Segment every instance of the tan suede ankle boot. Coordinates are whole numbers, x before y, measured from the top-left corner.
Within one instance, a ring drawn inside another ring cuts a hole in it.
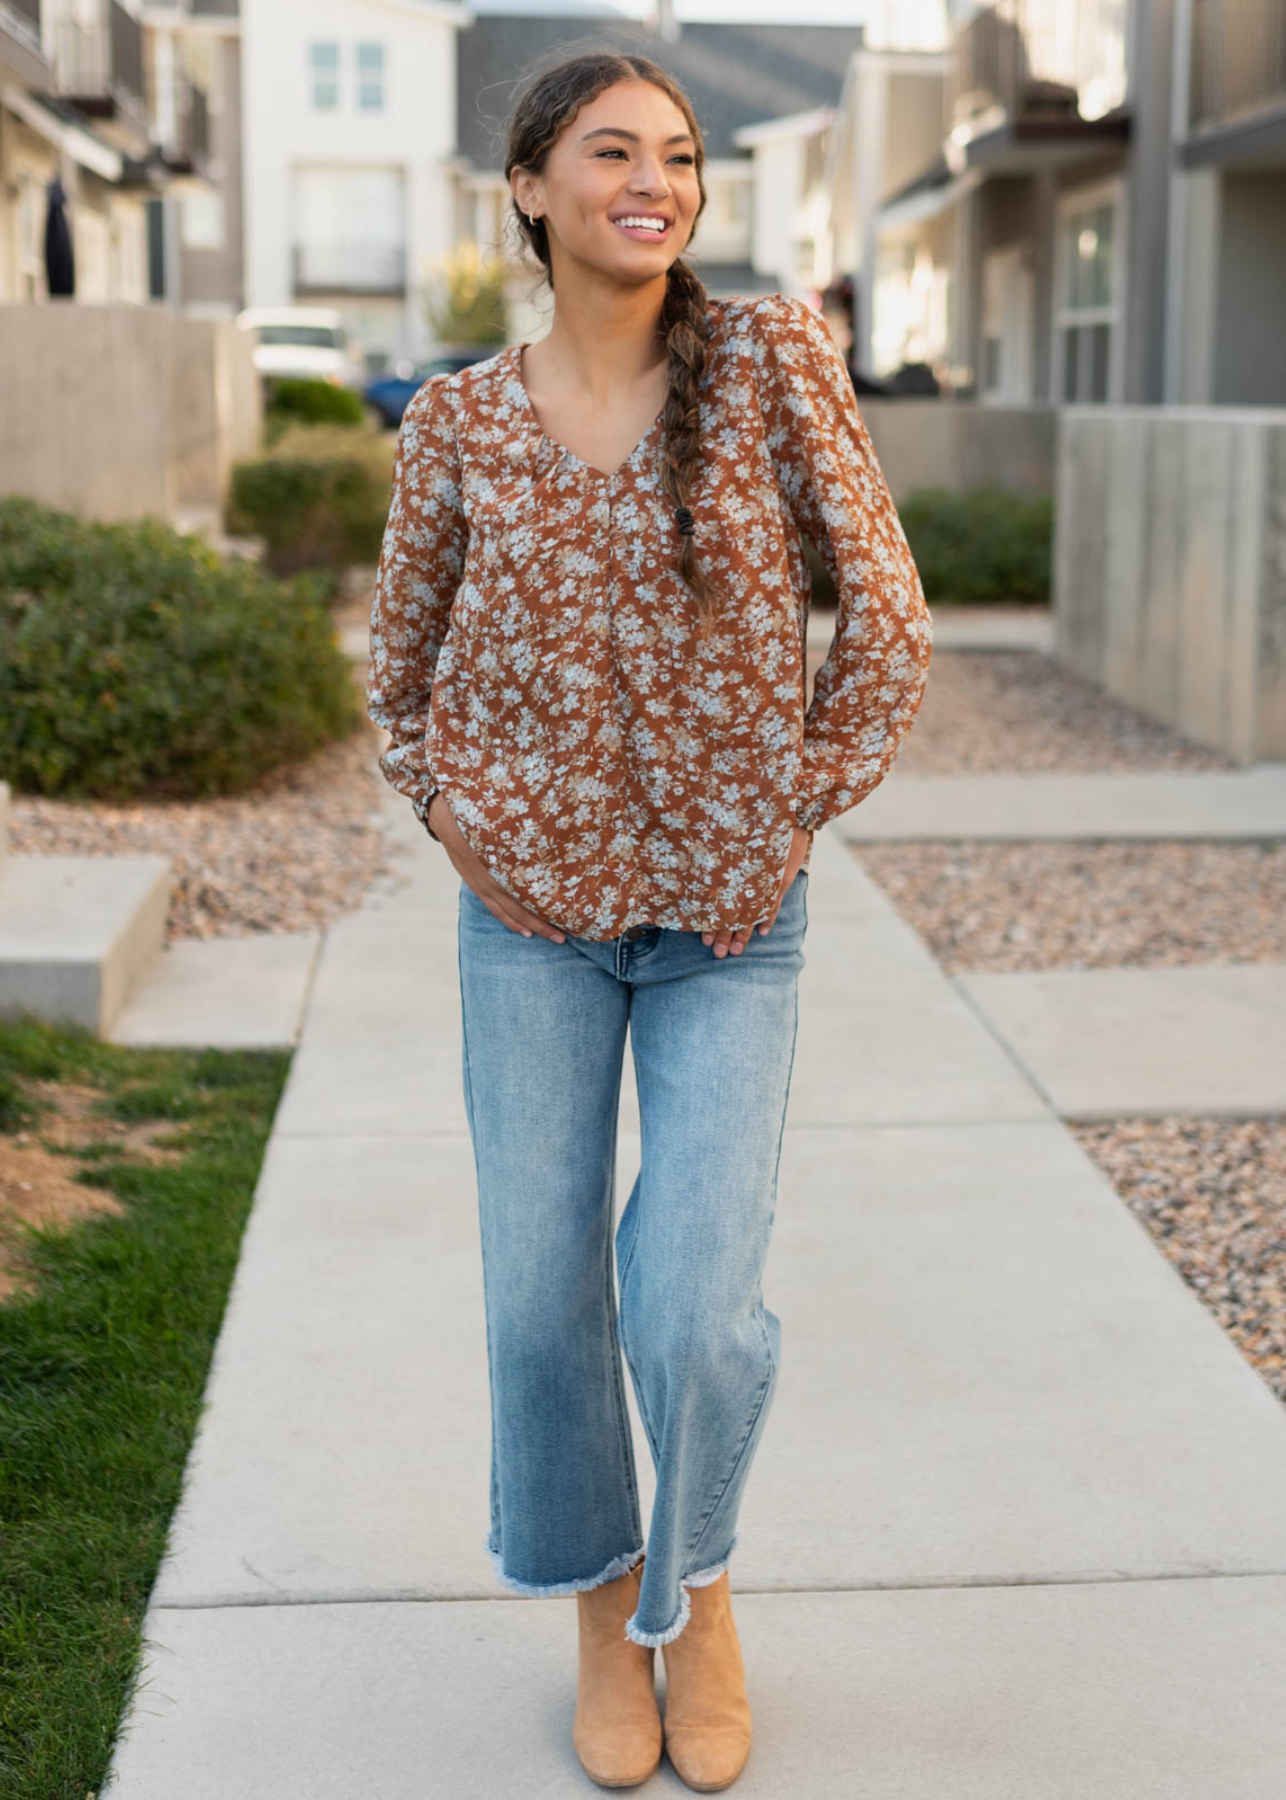
[[[637,1608],[642,1566],[637,1565],[628,1574],[576,1595],[578,1610],[579,1667],[573,1742],[582,1765],[595,1783],[610,1787],[634,1786],[646,1779],[659,1765],[662,1747],[662,1730],[654,1683],[655,1650],[635,1643],[625,1636],[625,1622]]]
[[[744,1667],[731,1601],[727,1569],[711,1584],[690,1589],[691,1616],[678,1636],[662,1647],[666,1677],[664,1740],[672,1765],[686,1785],[699,1791],[714,1791],[731,1785],[746,1764],[751,1744],[751,1713],[745,1687]]]

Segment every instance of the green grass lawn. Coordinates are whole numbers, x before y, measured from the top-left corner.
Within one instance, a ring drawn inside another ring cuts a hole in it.
[[[25,1019],[0,1023],[0,1146],[13,1156],[20,1138],[59,1159],[58,1173],[112,1194],[120,1209],[53,1227],[0,1218],[4,1266],[23,1277],[0,1302],[0,1792],[6,1800],[88,1800],[106,1778],[112,1745],[140,1665],[142,1620],[201,1409],[202,1395],[272,1119],[290,1063],[289,1052],[144,1051],[106,1044],[86,1034]],[[34,1083],[76,1084],[102,1093],[89,1102],[77,1146],[55,1146],[48,1130],[60,1111],[55,1089],[39,1100]],[[120,1125],[137,1130],[144,1120],[163,1160],[151,1162]]]

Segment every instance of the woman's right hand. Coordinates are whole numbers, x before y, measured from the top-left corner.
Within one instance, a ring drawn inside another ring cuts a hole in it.
[[[510,929],[525,936],[540,935],[560,943],[565,941],[565,933],[522,905],[491,877],[484,864],[463,836],[443,792],[439,790],[432,798],[428,811],[428,822],[467,886],[498,919]]]

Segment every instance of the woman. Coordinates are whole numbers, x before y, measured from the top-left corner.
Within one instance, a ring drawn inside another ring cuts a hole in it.
[[[461,875],[458,938],[466,1106],[478,1177],[491,1402],[490,1552],[501,1583],[524,1594],[578,1596],[580,1664],[573,1741],[585,1769],[602,1786],[635,1785],[656,1767],[663,1743],[686,1784],[706,1792],[734,1781],[750,1751],[750,1714],[727,1581],[740,1500],[776,1385],[781,1325],[761,1296],[794,1048],[812,831],[868,794],[889,767],[920,703],[931,636],[920,584],[833,340],[805,303],[777,294],[715,301],[682,259],[705,201],[701,132],[685,95],[649,58],[607,50],[568,56],[528,78],[511,119],[506,167],[519,225],[556,297],[550,333],[422,387],[405,412],[373,607],[368,712],[393,738],[380,763]],[[838,586],[837,632],[805,716],[804,649],[810,582],[800,529],[814,539]],[[617,1108],[628,1026],[641,1111],[641,1168],[612,1237]],[[621,1362],[623,1348],[657,1477],[645,1549]],[[652,1685],[658,1645],[667,1667],[664,1727]]]

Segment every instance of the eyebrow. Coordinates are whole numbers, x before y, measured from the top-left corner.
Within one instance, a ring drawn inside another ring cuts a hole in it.
[[[639,134],[622,128],[600,127],[585,133],[582,142],[603,135],[614,135],[624,137],[634,142],[640,142]],[[667,144],[685,141],[695,143],[691,133],[675,134],[665,140]]]

